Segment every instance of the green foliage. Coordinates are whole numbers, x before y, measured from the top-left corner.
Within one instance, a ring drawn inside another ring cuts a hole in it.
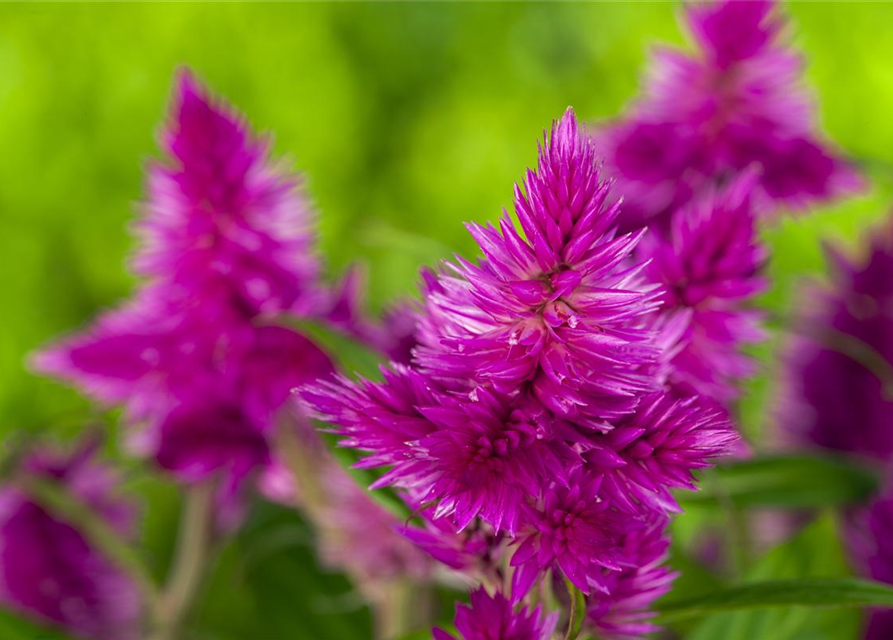
[[[71,640],[69,637],[58,631],[45,627],[37,625],[29,621],[10,612],[0,609],[0,636],[5,640]]]
[[[693,599],[666,603],[661,609],[660,619],[666,621],[702,616],[716,612],[797,607],[825,608],[844,607],[893,607],[893,588],[883,583],[856,579],[797,579],[756,582],[719,591],[714,591]]]
[[[816,591],[799,589],[787,598],[825,598],[824,602],[813,602],[822,606],[844,605],[859,597],[839,589],[851,576],[839,539],[839,533],[833,517],[826,514],[804,529],[799,535],[771,550],[747,571],[740,586],[746,587],[740,605],[759,601],[761,592],[766,595],[773,594],[773,598],[763,598],[762,605],[769,607],[735,612],[720,611],[707,616],[685,636],[686,640],[753,640],[757,638],[761,640],[854,640],[861,614],[855,610],[817,610],[800,607],[775,608],[773,601],[786,597],[770,590],[766,583],[774,581],[804,581],[833,579],[837,589],[823,592],[821,585],[830,583],[815,583]],[[720,591],[714,596],[721,603],[724,596],[726,604],[734,601],[728,598],[729,591]],[[884,591],[880,596],[889,598],[890,592]],[[705,611],[709,610],[709,596]],[[671,596],[665,600],[672,604]]]
[[[864,502],[878,491],[879,479],[876,473],[862,465],[831,456],[797,454],[766,456],[723,464],[703,474],[698,492],[684,492],[679,495],[680,501],[687,507],[720,506],[733,506],[739,508],[762,507],[813,508]]]

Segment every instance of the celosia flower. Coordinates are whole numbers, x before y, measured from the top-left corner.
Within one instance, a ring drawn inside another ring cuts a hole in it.
[[[446,518],[433,518],[433,510],[416,507],[419,516],[423,519],[423,526],[404,526],[398,529],[400,533],[437,561],[456,571],[460,571],[472,576],[490,576],[498,573],[502,547],[505,538],[502,532],[496,532],[493,528],[479,520],[475,521],[473,525],[461,531]],[[417,503],[409,501],[411,506]]]
[[[873,234],[865,255],[852,260],[834,251],[830,256],[831,280],[828,285],[813,285],[805,290],[801,315],[793,328],[793,338],[787,353],[783,382],[786,389],[782,395],[778,423],[799,441],[805,440],[821,447],[859,454],[886,463],[893,457],[893,228],[889,223]]]
[[[728,453],[738,437],[727,412],[721,407],[706,399],[695,396],[680,399],[666,393],[655,393],[645,398],[636,413],[617,422],[615,428],[603,434],[593,435],[589,441],[591,448],[583,455],[594,470],[605,475],[603,493],[624,510],[633,510],[636,503],[649,504],[658,510],[680,511],[670,489],[697,489],[692,471],[709,466],[711,460]]]
[[[357,385],[343,378],[333,382],[323,382],[303,391],[304,400],[313,406],[313,417],[339,425],[338,432],[346,437],[341,444],[373,452],[358,465],[364,467],[387,465],[394,467],[372,486],[391,484],[414,490],[421,502],[438,501],[434,517],[450,516],[459,529],[464,529],[478,515],[498,530],[504,528],[513,533],[527,496],[536,495],[544,482],[554,477],[562,477],[569,461],[578,458],[566,443],[549,435],[548,415],[534,400],[513,403],[484,388],[475,389],[470,396],[445,392],[416,371],[395,364],[394,371],[384,371],[385,384],[364,381]]]
[[[133,264],[146,281],[131,301],[103,315],[84,334],[64,339],[33,358],[36,369],[69,380],[106,405],[124,404],[126,421],[142,427],[136,440],[144,453],[187,483],[218,476],[223,506],[230,506],[244,479],[261,477],[261,488],[284,484],[263,481],[263,475],[282,472],[269,443],[280,410],[292,388],[328,374],[334,368],[326,353],[295,330],[273,324],[286,315],[324,317],[332,310],[334,295],[318,281],[319,262],[313,253],[310,209],[298,187],[301,181],[276,167],[267,159],[268,143],[252,136],[242,118],[232,108],[209,96],[186,72],[179,78],[171,122],[160,138],[170,161],[149,168],[149,197],[139,228],[142,243]]]
[[[690,310],[688,325],[670,362],[670,383],[688,393],[697,392],[726,403],[738,396],[739,381],[753,372],[753,364],[741,350],[743,346],[762,339],[761,314],[751,306],[752,299],[767,287],[767,279],[761,274],[767,252],[758,237],[752,197],[756,175],[747,172],[721,190],[710,189],[674,214],[669,232],[665,237],[655,234],[647,235],[640,247],[640,256],[650,260],[646,275],[664,288],[662,314]]]
[[[515,603],[524,597],[537,577],[548,569],[558,569],[579,589],[587,594],[595,590],[607,590],[603,582],[605,573],[620,571],[626,560],[619,555],[621,537],[636,526],[635,516],[617,511],[610,502],[603,499],[601,493],[602,477],[577,468],[571,475],[567,486],[557,485],[546,490],[540,504],[528,510],[518,537],[519,545],[512,556],[511,565],[516,567],[512,588],[512,599]]]
[[[150,166],[144,218],[137,225],[142,243],[133,262],[135,271],[153,281],[164,283],[171,291],[187,297],[207,314],[221,313],[248,317],[294,310],[305,313],[317,306],[319,262],[313,251],[312,217],[310,209],[299,189],[300,179],[281,170],[268,160],[270,142],[253,138],[242,116],[226,104],[210,96],[186,71],[179,78],[171,120],[160,136],[161,146],[170,158],[168,162]]]
[[[115,475],[94,460],[95,442],[88,442],[69,456],[41,449],[24,457],[14,476],[20,483],[0,488],[0,598],[5,604],[45,623],[52,623],[82,637],[103,640],[124,640],[137,638],[141,607],[136,588],[132,581],[108,559],[73,525],[47,510],[28,493],[26,486],[29,479],[57,483],[90,508],[121,536],[132,537],[134,506],[111,493],[117,481]]]
[[[832,198],[858,187],[860,182],[854,170],[820,140],[815,131],[812,99],[801,84],[801,56],[785,47],[780,36],[784,21],[775,14],[772,0],[721,0],[688,4],[684,14],[698,49],[696,54],[664,49],[656,52],[642,96],[625,119],[604,129],[599,136],[610,174],[619,180],[619,190],[625,197],[623,225],[632,229],[653,218],[658,227],[665,228],[670,213],[705,188],[720,184],[754,164],[760,169],[759,197],[767,202],[766,213],[777,206],[800,207]]]
[[[511,602],[498,592],[492,598],[482,588],[471,593],[471,606],[458,606],[455,622],[460,640],[550,640],[559,619],[557,613],[544,615],[539,606],[531,611],[522,606],[517,612],[513,610]],[[439,629],[433,629],[434,640],[456,640],[455,637]]]
[[[568,416],[584,416],[593,424],[632,411],[640,394],[656,386],[646,366],[659,356],[641,319],[656,308],[656,291],[641,278],[642,264],[629,259],[642,233],[617,236],[614,231],[619,206],[605,206],[609,186],[599,180],[598,162],[592,140],[579,130],[573,110],[568,109],[540,150],[537,171],[528,171],[523,189],[516,187],[515,209],[524,237],[517,232],[507,214],[497,229],[492,226],[468,225],[485,256],[477,265],[461,259],[449,268],[454,275],[443,274],[434,288],[429,282],[426,298],[428,313],[420,318],[418,365],[437,378],[471,379],[509,393],[530,382],[539,401],[554,412]]]
[[[451,567],[482,572],[499,585],[506,577],[486,554],[513,548],[480,547],[474,536],[455,537],[484,528],[515,542],[513,599],[518,600],[550,570],[563,575],[588,594],[607,589],[616,577],[640,567],[649,573],[658,560],[624,552],[632,533],[675,507],[668,489],[692,484],[691,473],[736,440],[723,410],[697,397],[679,399],[661,389],[693,309],[658,311],[663,283],[647,282],[644,259],[632,255],[641,234],[615,235],[619,207],[604,205],[609,188],[599,180],[592,140],[580,131],[569,109],[541,148],[537,172],[528,172],[524,191],[517,189],[515,207],[522,233],[505,217],[498,227],[469,226],[485,256],[475,264],[460,258],[441,273],[423,272],[423,301],[416,327],[417,348],[409,365],[394,364],[380,383],[342,378],[310,384],[299,392],[314,417],[332,424],[343,445],[365,452],[358,466],[390,468],[372,486],[395,485],[426,519],[425,528],[409,528],[407,535]],[[495,616],[466,613],[459,627],[465,638],[507,638],[498,622],[475,623]],[[737,272],[716,256],[715,272],[725,278],[711,294],[734,296]],[[692,258],[694,276],[704,272]],[[634,594],[627,592],[623,599],[634,605]],[[511,613],[507,603],[498,610]]]
[[[605,592],[596,592],[587,598],[587,619],[586,626],[595,636],[609,640],[637,640],[660,629],[650,621],[655,615],[650,609],[652,603],[669,591],[676,576],[665,564],[668,554],[669,540],[664,531],[665,521],[658,518],[647,526],[628,533],[621,544],[622,554],[632,560],[630,565],[617,572],[606,572],[604,578]]]

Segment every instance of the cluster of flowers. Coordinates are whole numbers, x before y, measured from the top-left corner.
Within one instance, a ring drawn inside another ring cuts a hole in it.
[[[727,410],[752,367],[740,348],[761,338],[760,317],[749,305],[767,283],[760,274],[766,255],[756,236],[758,218],[780,205],[803,204],[859,186],[854,170],[817,142],[810,125],[810,105],[798,83],[799,58],[777,43],[781,25],[770,2],[725,2],[686,6],[686,16],[700,48],[699,55],[660,52],[645,95],[626,119],[583,133],[570,110],[554,127],[540,150],[538,165],[516,189],[514,208],[520,232],[507,213],[497,226],[468,225],[484,256],[475,263],[462,259],[424,277],[416,337],[419,343],[409,363],[393,363],[381,382],[338,380],[306,386],[300,396],[317,418],[335,425],[344,445],[367,453],[359,466],[389,468],[372,487],[391,485],[400,489],[423,523],[403,532],[443,563],[473,575],[495,595],[477,592],[457,617],[457,628],[466,640],[490,637],[549,638],[557,617],[514,607],[534,589],[542,593],[561,577],[587,595],[587,622],[598,637],[633,638],[653,630],[647,607],[668,589],[673,575],[663,564],[668,544],[663,530],[676,505],[670,490],[694,488],[692,472],[728,450],[736,438]],[[604,153],[604,173],[617,180],[614,196],[598,169]]]
[[[852,513],[849,541],[856,560],[871,578],[893,584],[893,502],[891,470],[893,466],[893,225],[888,223],[870,238],[863,256],[852,259],[833,249],[828,249],[828,261],[832,268],[831,283],[807,286],[785,359],[784,386],[778,419],[780,427],[793,442],[856,456],[878,471],[884,479],[884,493],[867,507]],[[885,610],[871,615],[866,637],[870,640],[881,640],[893,636],[893,614]]]
[[[619,235],[615,230],[621,206],[607,204],[608,185],[600,180],[595,146],[569,109],[540,149],[538,166],[516,191],[515,210],[523,235],[517,231],[507,213],[497,227],[468,225],[485,256],[475,264],[461,258],[438,273],[426,273],[416,335],[419,343],[409,364],[394,363],[380,382],[336,379],[305,387],[300,396],[317,418],[336,425],[345,445],[368,452],[360,467],[390,467],[373,486],[391,485],[402,489],[425,523],[406,534],[448,565],[473,572],[504,595],[491,602],[482,595],[473,601],[489,616],[523,599],[533,589],[547,589],[547,575],[562,576],[588,596],[591,624],[614,635],[634,636],[651,630],[642,606],[668,589],[672,574],[661,564],[668,544],[662,536],[668,513],[676,508],[670,489],[693,487],[692,471],[725,452],[737,436],[723,407],[668,381],[679,333],[689,314],[660,312],[661,287],[649,280],[645,261],[632,257],[643,231]],[[545,638],[554,618],[535,615],[525,621],[495,617],[502,624],[537,627]],[[460,612],[470,629],[481,621]],[[468,631],[467,639],[485,637]]]
[[[334,521],[349,537],[327,537],[326,558],[350,569],[362,579],[418,567],[425,557],[396,533],[385,534],[399,521],[345,477],[333,475],[336,463],[322,452],[307,424],[286,409],[291,388],[331,373],[335,366],[323,349],[293,327],[294,320],[311,319],[352,335],[385,352],[399,354],[405,317],[397,308],[378,324],[362,315],[358,272],[349,273],[338,287],[327,286],[321,279],[321,264],[313,248],[312,213],[300,189],[300,180],[268,162],[269,141],[254,138],[235,110],[208,95],[187,71],[178,80],[172,117],[160,140],[170,160],[149,167],[148,201],[136,228],[141,242],[131,266],[144,280],[129,302],[100,316],[85,333],[64,339],[33,356],[35,369],[70,381],[105,406],[122,405],[124,421],[132,427],[132,447],[184,484],[216,483],[215,520],[223,533],[241,521],[248,493],[255,489],[271,499],[304,505],[308,499],[289,470],[276,439],[284,424],[318,453],[304,475],[327,474],[326,511],[313,510],[323,529]],[[140,614],[139,599],[120,605],[135,590],[118,586],[128,579],[109,563],[104,563],[77,530],[14,490],[4,499],[0,528],[3,598],[10,604],[94,638],[124,639],[123,617],[134,630]],[[92,457],[93,448],[52,466],[26,463],[14,475],[26,478],[42,473],[91,506],[106,504],[107,470],[85,459]],[[391,544],[390,561],[358,562],[359,554],[347,554],[358,532],[332,513],[363,513],[367,523],[376,523],[378,545]],[[33,549],[40,544],[66,554],[64,563]],[[96,513],[117,528],[121,520],[101,508]]]
[[[557,123],[540,151],[538,166],[516,190],[514,206],[520,233],[507,213],[497,227],[469,225],[484,255],[476,264],[459,258],[439,273],[425,273],[413,359],[384,371],[384,382],[338,380],[306,387],[301,396],[318,418],[336,425],[345,445],[368,452],[360,466],[390,468],[375,485],[400,487],[424,523],[403,532],[447,565],[474,575],[496,595],[477,594],[457,618],[458,631],[468,640],[490,637],[549,638],[557,618],[511,607],[533,589],[546,590],[559,575],[588,595],[588,622],[599,637],[638,637],[650,630],[648,605],[667,590],[673,576],[662,563],[668,544],[662,530],[676,506],[670,490],[693,487],[691,471],[728,450],[736,437],[725,410],[738,395],[738,382],[753,369],[740,347],[761,338],[759,314],[748,305],[767,284],[760,274],[766,255],[756,236],[758,218],[779,205],[807,203],[859,185],[854,170],[817,142],[811,130],[809,103],[798,84],[799,59],[777,43],[781,24],[769,2],[725,2],[685,7],[700,55],[660,52],[645,96],[625,120],[582,133],[571,111]],[[602,153],[606,172],[618,181],[614,196],[598,173]],[[645,221],[650,233],[635,228]]]
[[[515,190],[514,211],[494,225],[468,225],[484,256],[424,272],[420,305],[396,310],[379,323],[363,317],[356,273],[335,288],[325,285],[313,244],[312,215],[295,178],[268,162],[269,142],[253,137],[235,111],[211,97],[186,73],[179,78],[172,119],[160,139],[169,161],[152,166],[133,268],[144,280],[130,302],[101,316],[90,330],[50,347],[33,358],[36,369],[70,381],[107,406],[122,405],[138,450],[186,484],[216,482],[218,522],[223,529],[240,521],[246,491],[255,488],[271,498],[290,501],[322,489],[309,511],[321,523],[326,557],[363,579],[395,573],[428,576],[433,559],[482,585],[458,612],[455,626],[464,639],[548,640],[561,617],[523,603],[544,602],[561,581],[586,595],[586,624],[600,638],[637,638],[654,630],[649,605],[671,587],[666,526],[677,506],[672,491],[695,488],[693,471],[731,450],[738,437],[729,416],[742,379],[753,370],[741,347],[763,335],[752,298],[767,286],[761,272],[766,255],[757,238],[758,218],[777,207],[827,198],[859,184],[851,168],[816,140],[808,101],[798,83],[799,58],[779,44],[780,22],[770,2],[724,0],[684,9],[700,50],[695,55],[661,51],[645,93],[624,120],[584,131],[571,109],[555,124],[539,150],[538,164]],[[6,601],[96,638],[124,639],[140,613],[124,575],[97,556],[84,537],[29,498],[22,482],[2,494],[0,560]],[[23,461],[18,475],[59,481],[123,534],[128,525],[89,449],[68,459]],[[331,357],[291,323],[292,318],[324,322],[385,352],[394,360],[378,382],[335,376]],[[403,526],[356,487],[305,426],[306,413],[332,424],[343,445],[363,451],[360,468],[385,470],[372,487],[393,486],[417,517]],[[66,561],[22,568],[36,539],[76,548]],[[288,461],[280,438],[283,421],[297,429],[296,443],[311,453]],[[286,469],[312,461],[327,480],[316,487]],[[27,572],[60,587],[38,593],[29,586]],[[297,407],[287,400],[299,388]]]

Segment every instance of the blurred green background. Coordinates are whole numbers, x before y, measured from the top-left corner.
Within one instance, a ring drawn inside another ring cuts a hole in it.
[[[124,264],[132,243],[127,228],[142,192],[142,163],[156,153],[154,137],[164,116],[174,69],[184,63],[245,112],[257,128],[275,132],[276,150],[307,175],[309,192],[319,211],[322,249],[333,273],[356,260],[369,266],[369,300],[374,308],[414,289],[419,266],[473,247],[461,221],[494,219],[510,201],[512,184],[533,161],[542,130],[570,104],[587,121],[615,116],[635,93],[650,47],[657,42],[684,44],[673,3],[630,3],[110,4],[0,4],[0,277],[3,306],[0,336],[0,404],[4,436],[38,427],[70,431],[89,410],[74,392],[25,373],[23,356],[42,342],[86,323],[97,311],[126,296],[134,283]],[[791,17],[793,42],[806,53],[808,82],[818,91],[820,122],[829,137],[868,167],[875,186],[865,196],[768,228],[774,286],[765,303],[783,313],[802,275],[822,270],[821,239],[851,244],[859,232],[887,215],[893,164],[893,4],[795,2],[784,7]],[[202,613],[206,638],[343,640],[368,638],[368,614],[352,600],[345,579],[317,569],[300,520],[265,506],[262,510],[226,557]],[[176,493],[161,481],[134,481],[151,500],[146,530],[148,552],[160,573],[169,554]],[[748,433],[759,434],[764,423],[774,347],[760,349],[766,373],[754,382],[742,412]],[[811,543],[821,548],[834,533],[822,522]],[[268,566],[260,574],[244,563],[245,555]],[[775,637],[824,638],[820,635],[771,635]]]

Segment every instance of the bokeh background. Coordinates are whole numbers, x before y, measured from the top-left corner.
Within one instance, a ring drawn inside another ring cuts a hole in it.
[[[26,373],[23,359],[30,350],[60,333],[80,327],[99,310],[126,296],[133,284],[124,262],[133,242],[127,230],[142,192],[142,165],[157,152],[154,137],[163,118],[175,69],[184,63],[245,112],[257,128],[275,132],[275,151],[304,173],[319,215],[321,248],[333,273],[358,260],[368,267],[368,301],[374,309],[414,290],[419,267],[473,247],[461,221],[495,219],[511,201],[511,185],[533,161],[542,130],[570,104],[583,119],[595,121],[617,115],[636,91],[649,49],[658,42],[685,46],[674,3],[589,3],[89,4],[2,4],[0,8],[0,424],[4,439],[26,432],[49,431],[64,438],[98,416],[72,391]],[[781,223],[765,232],[772,254],[773,287],[764,301],[781,319],[792,304],[801,277],[823,271],[822,241],[853,246],[860,232],[886,217],[893,195],[893,3],[788,3],[793,43],[807,56],[807,81],[815,89],[824,132],[867,169],[874,185],[864,196]],[[248,526],[228,548],[203,598],[194,626],[197,637],[224,640],[361,640],[370,638],[369,613],[344,578],[317,566],[309,530],[296,514],[260,504]],[[705,622],[702,638],[845,640],[855,627],[852,614],[773,614],[718,629]],[[846,572],[832,522],[820,519],[789,549],[774,552],[754,565],[763,574]],[[127,482],[147,499],[144,549],[154,571],[163,574],[171,552],[178,509],[176,490],[162,479],[146,477],[134,468]],[[758,449],[769,441],[774,356],[782,336],[757,351],[765,372],[753,381],[742,410],[744,427]],[[703,590],[711,581],[693,568],[679,587]]]

